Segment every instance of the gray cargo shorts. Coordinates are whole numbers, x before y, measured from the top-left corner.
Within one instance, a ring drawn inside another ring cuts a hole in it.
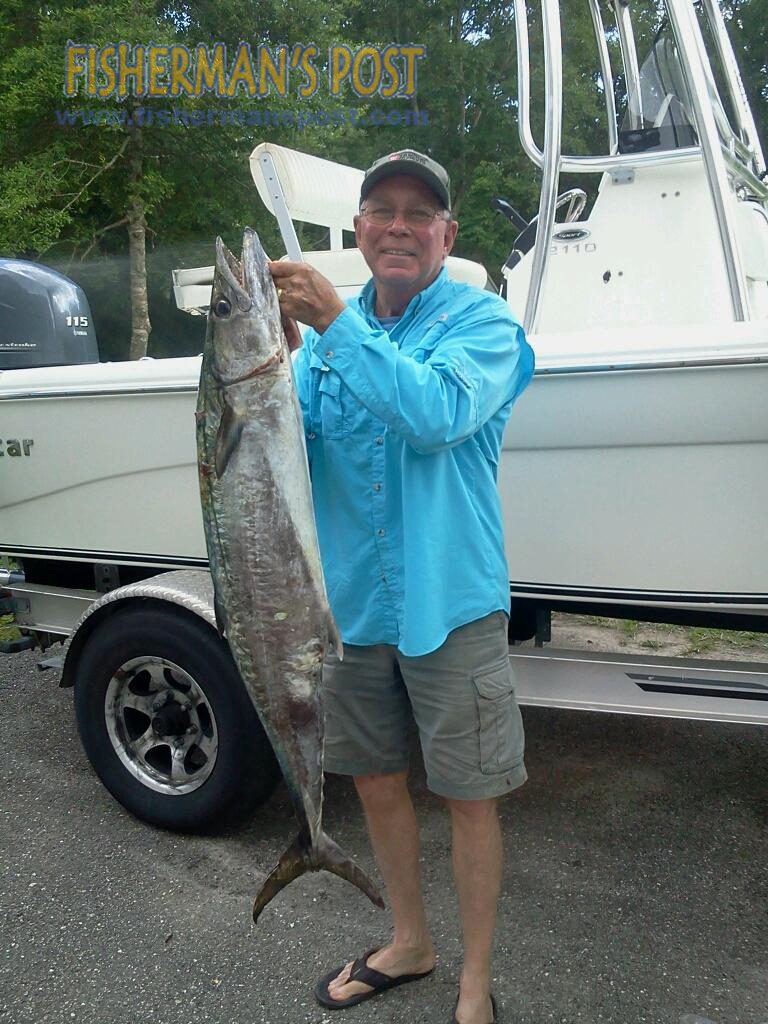
[[[429,790],[442,797],[473,800],[497,797],[522,785],[528,777],[523,763],[524,735],[521,715],[515,698],[512,669],[508,658],[507,617],[501,610],[451,631],[442,646],[425,656],[405,657],[395,646],[383,644],[366,646],[345,645],[343,662],[331,651],[323,667],[323,698],[325,713],[325,770],[336,774],[357,775],[399,772],[408,768],[411,724],[414,719],[420,738]]]

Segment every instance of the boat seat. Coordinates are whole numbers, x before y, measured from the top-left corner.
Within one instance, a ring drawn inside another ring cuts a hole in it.
[[[304,259],[319,271],[339,289],[361,288],[370,277],[370,271],[359,249],[353,247],[340,250],[312,250],[303,252]],[[488,285],[488,276],[484,267],[479,263],[458,257],[449,256],[446,261],[446,269],[451,279],[485,289]]]
[[[358,200],[364,175],[362,170],[290,149],[273,143],[261,143],[255,147],[250,156],[251,174],[264,206],[277,218],[286,248],[289,253],[298,248],[298,241],[291,222],[295,220],[329,228],[330,249],[302,252],[302,257],[314,266],[345,294],[354,288],[359,289],[371,275],[358,249],[343,249],[342,233],[354,231],[354,218],[358,211]],[[492,288],[486,270],[481,264],[458,257],[449,256],[446,265],[450,278],[484,288]]]
[[[333,283],[342,298],[348,298],[358,293],[371,276],[363,257],[358,248],[343,248],[343,231],[354,231],[354,217],[358,211],[358,199],[364,174],[362,170],[270,143],[260,143],[250,155],[251,174],[265,208],[277,218],[286,251],[300,252],[293,220],[328,227],[331,245],[330,249],[301,251],[301,257],[317,269]],[[178,308],[193,314],[207,314],[214,267],[173,270],[174,297]],[[450,255],[445,262],[448,275],[454,280],[492,291],[497,291],[481,263]]]

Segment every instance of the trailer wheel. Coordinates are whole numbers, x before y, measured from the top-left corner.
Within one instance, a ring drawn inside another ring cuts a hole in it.
[[[75,706],[80,737],[91,764],[108,791],[134,815],[154,825],[184,831],[202,830],[223,819],[241,818],[269,796],[279,778],[279,770],[270,745],[225,642],[203,620],[183,610],[146,606],[117,611],[97,627],[85,646],[75,673]]]

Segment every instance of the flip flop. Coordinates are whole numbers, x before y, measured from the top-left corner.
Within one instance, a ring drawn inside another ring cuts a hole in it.
[[[314,993],[319,1004],[329,1009],[342,1009],[354,1006],[397,986],[424,978],[431,974],[434,968],[422,973],[400,975],[396,977],[389,976],[369,967],[367,963],[369,957],[379,950],[371,949],[354,962],[349,980],[354,980],[372,986],[371,991],[359,993],[342,1000],[334,999],[329,993],[329,984],[340,975],[346,965],[332,971],[317,982]]]
[[[490,1024],[499,1024],[497,1012],[497,1006],[494,995],[490,994],[491,1003],[492,1005],[493,1017]],[[451,1018],[450,1024],[458,1024],[454,1007],[454,1011]],[[458,1005],[458,997],[457,995],[456,1006]]]

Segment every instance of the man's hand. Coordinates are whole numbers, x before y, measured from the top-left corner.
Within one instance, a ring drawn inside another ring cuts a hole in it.
[[[345,304],[340,300],[332,284],[322,275],[307,263],[284,261],[270,261],[268,265],[276,286],[281,310],[283,317],[293,318],[314,328],[321,335],[345,308]],[[290,343],[290,338],[286,329],[286,336]]]

